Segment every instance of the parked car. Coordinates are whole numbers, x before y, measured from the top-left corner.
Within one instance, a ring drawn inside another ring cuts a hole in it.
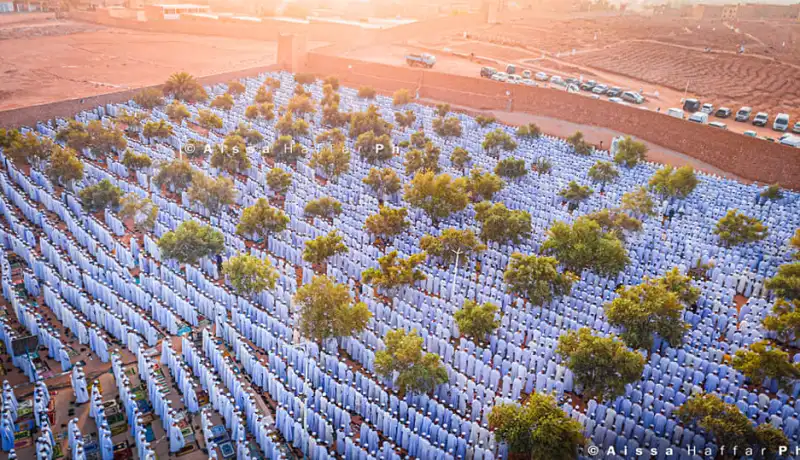
[[[436,62],[436,57],[430,54],[426,53],[419,54],[409,54],[405,56],[408,65],[413,67],[416,66],[428,68],[432,68]]]
[[[666,114],[670,116],[675,118],[684,119],[685,117],[684,111],[678,108],[668,108],[666,112]]]
[[[509,75],[507,80],[509,83],[516,84],[521,83],[521,82],[523,79],[520,75],[512,74],[513,75]]]
[[[727,129],[727,125],[724,123],[716,121],[715,121],[708,123],[709,126],[721,129]]]
[[[608,89],[607,85],[601,84],[599,84],[592,88],[592,93],[600,95],[603,95]]]
[[[578,79],[571,77],[570,77],[565,80],[567,85],[580,85],[580,81]]]
[[[623,91],[620,87],[611,87],[606,93],[608,97],[619,97]]]
[[[786,132],[789,127],[789,115],[784,113],[779,113],[776,117],[773,123],[773,130],[782,132]]]
[[[482,67],[480,72],[480,76],[486,78],[491,78],[491,76],[497,73],[496,69],[492,67]]]
[[[516,73],[516,69],[515,65],[511,64],[508,64],[506,68],[506,73],[509,73],[507,74],[512,75]]]
[[[524,78],[519,82],[523,85],[535,87],[539,85],[534,81],[528,78]]]
[[[683,110],[687,112],[692,113],[697,112],[700,108],[700,103],[701,102],[696,99],[691,99],[691,98],[685,100],[683,106]]]
[[[713,113],[713,105],[710,103],[704,103],[701,108],[700,111],[705,113],[709,114],[709,115]]]
[[[732,113],[732,112],[729,108],[725,107],[721,107],[716,111],[715,116],[719,118],[728,118]]]
[[[508,76],[509,75],[504,72],[498,72],[491,76],[491,79],[495,81],[505,82],[508,80]]]
[[[744,131],[743,135],[750,137],[757,137],[757,133],[755,131],[747,130],[749,131]]]
[[[590,81],[585,82],[580,85],[580,89],[584,91],[591,91],[597,84],[597,82],[593,80],[588,80]]]
[[[620,104],[624,105],[628,105],[627,104],[622,98],[618,97],[610,97],[609,100],[611,102]]]
[[[763,127],[767,125],[768,121],[768,114],[765,112],[760,112],[756,114],[756,115],[753,119],[752,124],[755,126],[759,126]]]
[[[547,81],[548,79],[548,75],[544,72],[537,72],[534,77],[536,81]]]
[[[628,102],[632,102],[637,104],[641,104],[646,100],[643,96],[636,92],[632,91],[623,92],[621,97]]]
[[[793,127],[792,130],[793,133],[800,134],[800,121],[796,122],[795,123]]]
[[[747,106],[743,107],[741,107],[737,113],[736,116],[735,120],[739,122],[744,122],[748,121],[752,112],[752,108]]]
[[[526,79],[530,79],[532,75],[532,74],[530,70],[523,70],[522,73],[522,77]]]
[[[553,75],[550,79],[550,83],[554,85],[560,86],[564,86],[566,84],[564,80],[560,76],[556,75]]]
[[[704,124],[708,123],[708,114],[704,112],[698,112],[700,111],[693,113],[688,119],[688,121]]]
[[[790,135],[781,138],[779,142],[780,144],[785,145],[792,146],[790,147],[800,148],[800,137],[795,136],[790,134]]]

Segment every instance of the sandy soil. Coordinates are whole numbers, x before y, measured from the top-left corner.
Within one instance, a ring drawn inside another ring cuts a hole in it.
[[[82,25],[66,22],[56,27],[49,21],[43,24],[25,25],[14,24],[0,29],[0,35],[11,37],[0,41],[0,110],[117,91],[161,83],[174,71],[187,71],[197,76],[201,76],[273,64],[276,59],[276,43],[218,37],[160,34]],[[69,33],[48,35],[60,29]]]

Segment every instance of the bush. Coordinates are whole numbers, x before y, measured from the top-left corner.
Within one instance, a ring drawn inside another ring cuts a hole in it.
[[[376,97],[377,93],[375,89],[371,87],[367,86],[362,86],[364,87],[359,88],[358,93],[359,94],[357,94],[359,98],[369,99],[373,99]]]
[[[393,105],[397,106],[406,104],[412,101],[411,95],[408,89],[403,88],[396,91],[393,95]]]

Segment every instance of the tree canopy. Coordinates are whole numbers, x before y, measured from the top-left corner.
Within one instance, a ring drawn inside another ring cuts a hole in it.
[[[267,151],[263,152],[265,156],[279,162],[290,164],[294,163],[300,159],[305,157],[307,150],[302,144],[295,142],[291,135],[280,135],[275,141],[271,147]]]
[[[401,189],[401,181],[393,169],[389,168],[379,169],[375,168],[371,168],[367,176],[361,181],[365,184],[369,186],[377,196],[380,202],[388,195],[391,195],[397,192]]]
[[[776,183],[771,185],[770,185],[761,192],[760,196],[766,199],[773,200],[779,200],[784,197],[780,187],[780,184]]]
[[[115,207],[119,206],[122,193],[121,189],[112,183],[107,179],[103,179],[96,184],[83,188],[79,193],[83,209],[89,212],[96,212],[104,209],[108,207]]]
[[[274,167],[267,172],[265,176],[268,187],[276,194],[280,196],[284,195],[291,185],[292,181],[292,174],[278,167]]]
[[[428,215],[435,225],[452,214],[465,209],[469,201],[466,191],[466,179],[462,178],[453,179],[447,174],[436,175],[432,172],[422,172],[416,174],[411,181],[405,188],[404,198],[410,205],[421,209]]]
[[[236,230],[239,235],[246,236],[254,236],[258,239],[262,239],[265,248],[268,242],[267,239],[271,234],[282,232],[288,224],[289,218],[283,211],[277,208],[270,206],[268,201],[264,198],[259,198],[253,206],[245,208],[242,214]]]
[[[589,143],[585,141],[583,133],[581,131],[577,131],[572,135],[565,139],[569,145],[572,146],[574,153],[583,156],[588,156],[592,154],[593,148]]]
[[[156,138],[163,139],[167,138],[173,134],[173,130],[170,124],[163,120],[156,121],[150,121],[146,123],[143,128],[142,134],[145,138],[150,139]]]
[[[412,126],[416,121],[416,117],[415,113],[411,110],[407,110],[404,112],[395,112],[394,116],[395,118],[395,122],[402,128],[408,128]]]
[[[148,155],[144,153],[140,154],[136,154],[131,150],[126,150],[123,156],[121,163],[128,169],[133,171],[137,171],[143,169],[148,168],[152,166],[152,161]]]
[[[603,184],[612,182],[619,176],[619,172],[615,168],[612,163],[604,161],[598,161],[588,170],[588,176],[595,182]]]
[[[721,244],[729,247],[763,240],[767,235],[768,228],[757,219],[746,215],[735,210],[728,210],[726,215],[719,220],[713,232],[719,237]]]
[[[193,178],[190,188],[188,190],[188,196],[191,201],[200,203],[208,210],[211,215],[216,215],[223,209],[235,203],[236,195],[236,190],[231,179],[224,177],[212,178],[201,172],[197,172]]]
[[[245,140],[237,134],[229,134],[225,139],[222,147],[215,149],[211,157],[210,162],[211,166],[227,172],[232,175],[239,174],[250,168],[251,164],[247,154]]]
[[[578,457],[578,447],[583,446],[586,441],[583,435],[583,427],[581,423],[569,417],[558,405],[553,396],[534,392],[522,406],[515,404],[498,404],[493,407],[488,417],[489,426],[494,432],[495,439],[508,445],[509,452],[535,460],[572,460]]]
[[[379,206],[379,213],[368,216],[365,222],[365,229],[371,234],[382,239],[389,239],[404,231],[410,224],[406,219],[407,215],[407,208],[393,208],[386,206]]]
[[[336,283],[326,276],[315,276],[311,282],[298,288],[294,298],[294,303],[300,307],[300,330],[303,335],[313,340],[321,347],[327,339],[351,336],[360,332],[365,329],[372,315],[364,303],[354,303],[346,285]]]
[[[440,169],[439,164],[440,149],[431,143],[426,144],[424,152],[417,149],[412,149],[406,153],[404,163],[406,175],[412,176],[418,172],[429,172],[438,173]]]
[[[559,263],[555,258],[532,255],[526,256],[519,253],[513,253],[504,274],[504,280],[509,291],[527,299],[531,304],[543,306],[551,301],[554,296],[568,295],[571,291],[572,283],[577,280],[577,276],[570,272],[559,273],[558,268]]]
[[[456,117],[440,117],[433,120],[432,125],[434,132],[442,137],[460,137],[462,133],[462,128],[460,120]]]
[[[493,157],[498,157],[501,150],[509,152],[513,151],[517,148],[517,144],[508,133],[505,132],[499,128],[486,134],[482,146],[486,153]]]
[[[292,112],[288,111],[276,122],[275,127],[280,136],[289,136],[293,138],[299,138],[308,135],[309,131],[309,126],[307,122],[301,118],[293,119]]]
[[[461,147],[456,147],[451,153],[450,157],[450,161],[455,168],[464,170],[464,168],[472,159],[468,151]]]
[[[237,293],[245,297],[250,297],[268,289],[273,289],[279,276],[278,272],[273,267],[268,257],[263,259],[247,254],[240,254],[225,261],[222,266],[222,273],[229,281]]]
[[[367,284],[373,284],[377,287],[390,291],[395,289],[403,285],[410,285],[417,281],[421,281],[426,279],[426,275],[416,268],[425,261],[426,253],[422,253],[414,254],[405,259],[400,258],[396,250],[378,259],[379,268],[370,268],[362,272],[362,281]]]
[[[763,384],[766,378],[776,381],[779,387],[785,391],[790,392],[793,385],[800,377],[800,364],[791,363],[789,354],[764,340],[751,344],[748,350],[741,348],[737,350],[732,362],[733,367],[747,377],[755,384]]]
[[[466,190],[473,200],[491,200],[495,194],[501,190],[505,185],[504,181],[496,175],[486,171],[479,167],[472,168],[470,175],[467,179]]]
[[[481,229],[480,236],[483,241],[495,241],[499,243],[504,243],[511,242],[517,245],[530,235],[532,228],[530,215],[527,211],[519,210],[510,210],[502,203],[492,203],[488,201],[484,201],[474,205],[476,214],[475,218],[481,225]]]
[[[303,118],[307,114],[313,114],[315,111],[314,105],[312,100],[309,96],[305,95],[294,95],[289,101],[287,105],[287,110],[296,116]]]
[[[188,188],[191,183],[195,173],[188,161],[182,160],[174,160],[161,165],[159,171],[153,179],[153,181],[158,188],[167,187],[173,189],[177,194]]]
[[[376,137],[373,131],[368,131],[358,136],[355,145],[356,150],[362,159],[372,164],[387,161],[392,158],[394,153],[391,138],[387,133]]]
[[[392,125],[380,117],[377,106],[371,105],[364,111],[360,112],[353,112],[350,117],[350,125],[349,134],[352,139],[356,139],[363,134],[370,131],[377,137],[385,135],[391,135]]]
[[[395,382],[401,396],[408,393],[417,394],[426,394],[432,392],[436,386],[448,382],[448,376],[439,356],[435,354],[422,352],[423,339],[413,329],[409,334],[401,329],[396,329],[386,333],[384,339],[385,349],[376,351],[374,365],[377,373],[387,377],[396,375]]]
[[[159,209],[149,198],[143,198],[131,191],[120,199],[120,209],[118,213],[123,220],[128,219],[132,220],[134,229],[138,231],[146,231],[151,229],[155,223],[158,215]]]
[[[552,162],[544,156],[539,156],[536,160],[532,165],[532,169],[537,172],[538,175],[549,174],[552,170]]]
[[[343,254],[348,252],[348,248],[343,242],[343,238],[335,230],[325,235],[321,235],[314,239],[305,242],[305,248],[302,255],[304,260],[316,266],[322,266],[331,257],[338,254]]]
[[[39,168],[51,157],[53,151],[60,148],[53,143],[49,138],[39,138],[32,132],[28,132],[23,136],[16,129],[8,132],[5,138],[0,145],[3,149],[4,155],[15,164],[19,165],[25,162],[32,166]]]
[[[592,220],[584,218],[578,218],[572,225],[559,221],[555,222],[548,231],[548,238],[542,247],[542,253],[555,256],[568,270],[578,273],[585,269],[589,269],[606,276],[616,275],[628,264],[629,260],[624,245],[614,234],[604,232],[598,223]]]
[[[188,119],[192,116],[191,115],[186,106],[178,101],[179,100],[175,100],[166,107],[165,112],[170,120],[171,121],[178,124],[181,124],[183,120]]]
[[[305,216],[318,217],[330,220],[342,212],[342,206],[339,201],[329,196],[326,196],[311,200],[305,205],[304,212]]]
[[[205,90],[197,81],[194,77],[186,72],[176,72],[171,75],[163,86],[163,94],[172,96],[176,99],[187,102],[193,102],[202,101],[208,98]]]
[[[461,309],[452,314],[461,334],[474,339],[484,344],[487,336],[495,331],[500,325],[500,320],[495,318],[500,308],[497,305],[490,302],[486,302],[481,305],[474,301],[466,299]]]
[[[363,86],[359,88],[357,95],[359,98],[368,99],[373,99],[376,97],[377,93],[375,89],[371,87],[367,86]]]
[[[492,115],[478,115],[475,119],[479,126],[483,128],[495,122],[496,118]]]
[[[656,171],[647,184],[651,190],[663,198],[673,197],[682,199],[687,197],[692,192],[699,182],[695,175],[694,170],[688,165],[677,169],[668,165]]]
[[[796,299],[789,301],[782,299],[777,299],[773,306],[772,313],[774,314],[763,319],[764,328],[777,334],[778,339],[786,343],[790,343],[800,338],[800,300]]]
[[[453,228],[449,228],[442,231],[439,237],[427,234],[422,237],[419,243],[422,250],[426,252],[429,256],[437,257],[445,264],[449,265],[455,263],[457,254],[460,261],[462,261],[474,254],[485,250],[486,246],[480,242],[471,230],[461,230]]]
[[[393,105],[396,106],[403,105],[411,102],[412,98],[410,93],[408,89],[402,88],[394,92],[393,97]]]
[[[566,361],[566,367],[573,372],[577,384],[581,386],[586,397],[604,401],[612,401],[625,394],[625,385],[633,383],[641,379],[644,368],[645,360],[640,354],[627,349],[624,343],[611,337],[601,337],[593,335],[590,329],[584,327],[577,331],[569,331],[559,336],[557,352]]]
[[[163,104],[163,92],[155,88],[146,88],[137,93],[133,98],[134,102],[141,107],[147,110],[150,110],[162,104]]]
[[[642,226],[641,221],[622,212],[616,209],[605,209],[582,216],[586,219],[592,220],[599,224],[603,231],[612,234],[621,240],[625,240],[626,232],[636,232],[641,230]]]
[[[74,150],[67,148],[61,148],[57,146],[53,148],[47,173],[49,179],[54,182],[59,183],[70,188],[74,182],[82,180],[84,175],[84,169],[83,164],[78,158]]]
[[[326,146],[319,150],[313,153],[309,165],[313,168],[317,168],[321,170],[327,179],[331,180],[335,180],[341,175],[345,173],[349,170],[350,158],[350,152],[341,144],[337,144],[332,146]]]
[[[541,137],[542,133],[541,129],[537,125],[533,123],[528,123],[530,124],[518,127],[516,134],[518,138],[523,138],[536,139]]]
[[[498,176],[509,179],[516,179],[526,175],[527,173],[527,168],[523,159],[511,158],[506,158],[499,161],[495,168],[495,172]]]
[[[560,191],[558,195],[560,196],[573,207],[579,203],[589,198],[594,191],[588,186],[581,185],[572,179],[565,188]]]
[[[219,254],[224,248],[224,237],[220,232],[209,226],[204,226],[193,220],[188,220],[181,223],[176,230],[165,233],[157,243],[163,258],[168,259],[173,259],[182,264],[195,264],[200,258]]]
[[[646,159],[647,148],[644,143],[634,140],[629,136],[627,136],[617,144],[617,152],[614,157],[614,162],[625,166],[631,168],[635,166],[640,162]]]
[[[633,191],[627,192],[622,196],[621,205],[621,209],[637,216],[643,217],[656,214],[654,210],[655,206],[653,199],[644,187],[639,187]]]
[[[210,110],[204,109],[198,110],[197,124],[201,127],[208,130],[221,129],[223,125],[222,123],[222,119]]]
[[[800,299],[800,262],[779,265],[777,274],[772,278],[768,279],[766,283],[766,287],[774,292],[777,297],[791,300],[794,299]]]

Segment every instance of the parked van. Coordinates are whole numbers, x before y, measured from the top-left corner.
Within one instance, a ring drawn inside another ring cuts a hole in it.
[[[666,113],[668,113],[666,114],[675,118],[684,119],[685,117],[684,111],[678,108],[669,108]]]
[[[704,124],[708,123],[709,116],[707,113],[701,112],[694,112],[688,119],[688,121]]]
[[[688,111],[686,112],[692,113],[697,112],[700,108],[701,104],[699,103],[701,102],[696,99],[689,98],[691,99],[685,99],[683,106],[683,110]]]
[[[752,112],[752,108],[747,106],[745,106],[740,108],[736,115],[735,120],[739,122],[744,122],[748,121],[750,117]]]
[[[784,132],[788,130],[789,126],[789,115],[784,113],[779,113],[776,117],[773,124],[773,130],[778,131]]]
[[[510,75],[512,75],[516,73],[516,69],[515,65],[511,64],[508,64],[506,68],[506,73]]]
[[[622,99],[628,102],[632,102],[638,104],[644,103],[645,98],[637,92],[630,91],[626,91],[622,93]]]

